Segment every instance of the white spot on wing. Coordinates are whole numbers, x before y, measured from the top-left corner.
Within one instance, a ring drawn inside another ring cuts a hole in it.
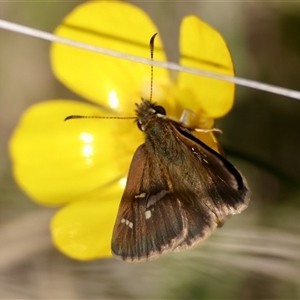
[[[147,219],[151,218],[151,214],[152,215],[150,210],[146,210],[145,213],[145,218]]]
[[[138,194],[140,195],[135,195],[135,198],[145,198],[146,194],[147,193],[142,192],[144,193]]]
[[[130,226],[128,227],[133,228],[133,223],[128,220],[127,220],[123,218],[122,217],[121,223],[125,223],[125,225]]]

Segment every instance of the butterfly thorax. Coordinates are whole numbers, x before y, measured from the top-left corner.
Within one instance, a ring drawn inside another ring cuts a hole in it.
[[[145,136],[145,145],[148,151],[158,158],[165,160],[165,163],[170,163],[174,162],[178,163],[182,156],[177,145],[178,145],[178,139],[174,133],[174,128],[172,125],[173,121],[166,117],[166,113],[163,107],[157,105],[147,100],[142,99],[142,103],[137,105],[136,114],[137,112],[137,124],[139,129],[144,132]]]

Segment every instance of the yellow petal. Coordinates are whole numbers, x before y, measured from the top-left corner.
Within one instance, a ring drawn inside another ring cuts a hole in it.
[[[111,242],[112,232],[121,195],[117,185],[112,187],[98,189],[90,193],[78,198],[67,205],[56,214],[52,220],[51,225],[52,238],[55,244],[62,252],[70,257],[81,260],[87,260],[102,257],[107,257],[111,256]]]
[[[149,98],[150,90],[150,66],[130,61],[55,43],[51,50],[52,66],[57,77],[70,88],[87,99],[100,103],[124,115],[132,115],[132,105],[136,102],[140,102],[141,97]],[[66,17],[61,25],[56,29],[55,34],[64,37],[89,44],[106,48],[129,54],[150,58],[149,41],[151,36],[158,31],[148,16],[140,9],[130,4],[116,1],[91,1],[78,6]],[[164,69],[155,68],[155,83],[164,85],[169,82],[168,71]],[[154,56],[156,60],[166,60],[161,40],[158,35],[155,40],[155,52]]]
[[[230,53],[224,40],[218,32],[195,16],[188,16],[183,19],[181,27],[180,40],[180,50],[181,56],[180,63],[184,66],[191,67],[228,75],[234,75],[233,65]],[[178,79],[178,83],[181,90],[180,101],[183,107],[191,110],[204,117],[213,118],[217,118],[222,116],[230,110],[233,104],[234,96],[234,84],[214,79],[184,73],[180,73]]]
[[[13,163],[13,169],[16,180],[26,193],[35,200],[45,204],[54,205],[66,202],[77,196],[91,191],[127,176],[127,173],[132,155],[143,139],[132,120],[92,119],[76,119],[63,122],[67,116],[77,114],[90,116],[95,115],[107,115],[97,107],[87,104],[74,101],[60,100],[43,102],[32,107],[24,114],[10,141],[10,151]]]

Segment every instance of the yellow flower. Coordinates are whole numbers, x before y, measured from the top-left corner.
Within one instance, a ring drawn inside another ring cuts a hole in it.
[[[58,79],[71,89],[95,104],[66,100],[53,100],[40,103],[28,109],[24,114],[11,139],[10,148],[15,178],[22,189],[36,202],[46,205],[64,205],[53,218],[51,228],[54,243],[62,252],[71,257],[84,260],[100,257],[111,256],[110,243],[113,227],[131,159],[135,150],[143,141],[143,135],[131,120],[87,119],[64,121],[67,116],[76,114],[94,116],[134,116],[135,103],[140,103],[141,97],[149,98],[150,90],[150,67],[145,65],[60,44],[53,44],[51,50],[51,60],[54,72]],[[55,33],[60,36],[142,57],[149,58],[148,40],[158,30],[146,14],[140,9],[128,3],[118,2],[93,1],[80,5],[65,18]],[[213,124],[213,119],[220,117],[227,113],[233,104],[234,86],[229,83],[183,73],[178,75],[176,81],[172,81],[166,69],[154,68],[153,100],[166,108],[168,116],[178,119],[185,108],[195,112],[195,117],[190,120],[190,126],[210,128]],[[181,65],[217,72],[224,74],[233,75],[233,67],[230,55],[224,40],[216,31],[194,16],[187,16],[182,22],[180,36]],[[158,34],[155,43],[154,56],[156,60],[166,61],[161,40]],[[196,133],[200,138],[216,150],[218,146],[212,133]]]

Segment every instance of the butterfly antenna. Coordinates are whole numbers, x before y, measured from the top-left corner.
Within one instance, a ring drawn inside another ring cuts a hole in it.
[[[156,32],[151,38],[150,41],[150,50],[151,60],[153,63],[154,50],[154,41],[157,34]],[[153,64],[152,62],[151,64],[151,75],[150,92],[150,102],[152,101],[153,87]]]
[[[67,117],[63,120],[66,121],[72,119],[79,119],[83,118],[90,119],[136,119],[136,117],[112,117],[96,116],[89,116],[75,115],[71,115]]]

